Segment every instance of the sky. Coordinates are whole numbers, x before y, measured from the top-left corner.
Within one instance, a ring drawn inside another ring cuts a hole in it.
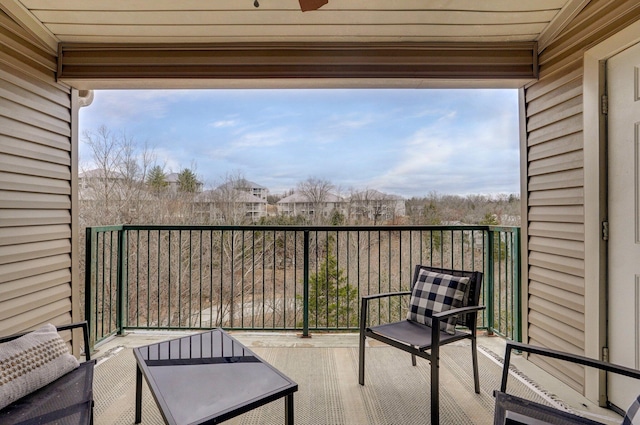
[[[479,194],[519,194],[519,160],[518,95],[516,90],[473,89],[243,89],[217,90],[96,90],[92,105],[80,109],[80,169],[92,169],[91,156],[83,135],[104,126],[115,134],[125,134],[141,147],[146,144],[154,153],[157,164],[163,166],[166,172],[178,172],[186,167],[194,170],[207,189],[222,184],[229,175],[239,175],[268,188],[272,194],[281,194],[309,178],[328,180],[340,191],[373,189],[407,198],[426,196],[433,193],[462,195]]]

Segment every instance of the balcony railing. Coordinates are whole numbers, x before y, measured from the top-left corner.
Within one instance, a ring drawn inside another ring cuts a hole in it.
[[[520,340],[520,255],[519,228],[484,226],[372,226],[368,227],[266,226],[126,226],[88,227],[86,231],[85,284],[85,315],[90,324],[91,338],[94,343],[126,329],[207,329],[211,328],[300,331],[304,337],[312,331],[354,331],[358,329],[359,299],[362,295],[409,289],[414,266],[418,264],[482,271],[484,275],[482,303],[488,307],[479,320],[480,327],[511,339]],[[382,300],[372,307],[371,319],[380,323],[396,320],[406,315],[408,300],[386,303]]]

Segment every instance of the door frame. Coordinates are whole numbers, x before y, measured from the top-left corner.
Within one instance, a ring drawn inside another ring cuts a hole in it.
[[[633,24],[586,51],[584,57],[583,96],[584,175],[585,279],[585,356],[602,359],[602,348],[607,346],[607,244],[602,238],[602,223],[607,220],[607,158],[606,154],[607,138],[606,116],[601,113],[601,97],[606,91],[606,60],[640,41],[640,21]],[[607,400],[605,375],[588,367],[585,371],[585,397],[604,406]]]

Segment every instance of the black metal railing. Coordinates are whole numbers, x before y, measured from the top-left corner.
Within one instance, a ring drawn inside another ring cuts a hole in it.
[[[479,320],[479,326],[511,339],[520,340],[520,255],[519,228],[486,226],[372,226],[368,227],[268,226],[126,226],[88,227],[86,233],[84,310],[91,329],[91,338],[94,343],[126,329],[207,329],[220,326],[227,329],[296,330],[306,336],[311,331],[357,331],[359,298],[363,295],[409,289],[414,266],[418,264],[482,271],[485,275],[482,303],[488,307]],[[374,321],[386,322],[405,316],[407,300],[375,303],[370,314]]]

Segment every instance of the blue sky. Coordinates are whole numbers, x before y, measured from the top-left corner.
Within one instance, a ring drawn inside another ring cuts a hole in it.
[[[425,196],[430,193],[467,195],[478,194],[519,193],[518,95],[516,90],[370,89],[247,90],[152,90],[96,91],[93,104],[80,110],[80,167],[91,168],[90,158],[82,136],[85,130],[94,131],[103,125],[113,132],[124,132],[141,146],[147,143],[155,153],[158,163],[168,172],[177,172],[186,167],[193,168],[208,188],[219,185],[228,174],[241,174],[248,179],[269,188],[272,193],[282,193],[310,177],[328,180],[343,191],[373,189],[406,197]]]

